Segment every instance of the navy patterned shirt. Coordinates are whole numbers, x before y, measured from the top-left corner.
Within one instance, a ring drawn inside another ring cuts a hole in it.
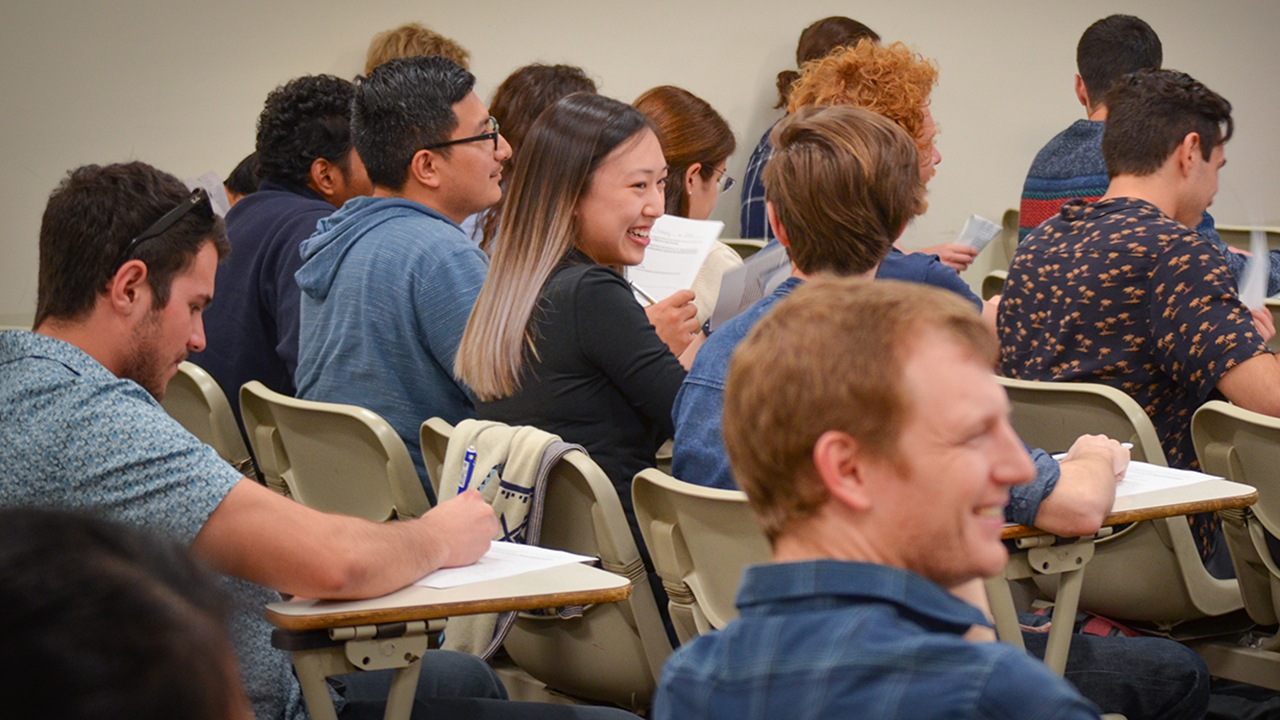
[[[1005,643],[977,643],[964,640],[963,633],[973,624],[987,624],[979,611],[923,577],[897,568],[865,563],[822,560],[754,566],[746,570],[736,602],[742,616],[721,630],[700,637],[680,648],[666,663],[651,715],[656,720],[751,720],[853,718],[1024,718],[1049,719],[1097,718],[1097,710],[1070,685],[1020,649]]]
[[[1033,230],[1015,252],[998,315],[1002,373],[1008,377],[1045,381],[1080,381],[1110,385],[1133,397],[1151,419],[1171,468],[1199,468],[1189,428],[1194,411],[1207,400],[1222,397],[1215,389],[1219,380],[1237,364],[1269,351],[1237,293],[1237,284],[1217,248],[1192,229],[1172,219],[1146,200],[1115,198],[1089,203],[1079,199],[1064,204],[1058,214]],[[1203,559],[1213,555],[1218,533],[1212,512],[1192,517],[1192,525]]]
[[[1215,386],[1226,372],[1251,357],[1269,352],[1238,296],[1237,286],[1217,249],[1188,227],[1164,215],[1155,205],[1129,197],[1087,203],[1079,199],[1066,203],[1058,214],[1032,232],[1019,248],[1012,262],[998,317],[1002,371],[1006,376],[1032,380],[1096,382],[1116,387],[1136,399],[1153,421],[1171,467],[1198,467],[1188,427],[1196,408],[1216,395]]]

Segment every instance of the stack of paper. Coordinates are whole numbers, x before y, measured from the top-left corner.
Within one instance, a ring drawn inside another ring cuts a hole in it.
[[[634,287],[649,298],[639,297],[646,304],[663,299],[680,290],[692,288],[698,272],[724,227],[723,222],[693,220],[670,215],[662,215],[656,220],[649,233],[649,243],[642,263],[628,269],[627,277]]]
[[[1179,487],[1224,478],[1194,471],[1170,468],[1135,461],[1130,463],[1123,480],[1117,485],[1116,497],[1124,497],[1142,493]]]
[[[770,293],[791,274],[791,264],[787,248],[775,243],[750,256],[742,266],[727,271],[722,278],[716,304],[709,323],[712,331]]]
[[[997,224],[975,214],[970,216],[955,244],[968,246],[979,252],[993,239],[1000,234],[1002,227]]]
[[[414,585],[431,588],[445,589],[473,583],[499,579],[574,563],[595,561],[590,557],[541,547],[494,541],[491,545],[490,550],[475,563],[468,566],[438,570],[415,582]]]

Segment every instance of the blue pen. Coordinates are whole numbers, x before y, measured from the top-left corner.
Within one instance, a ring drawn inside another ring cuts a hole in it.
[[[476,461],[476,450],[473,445],[468,447],[464,456],[463,464],[464,466],[462,476],[462,480],[458,488],[458,495],[467,490],[470,484],[475,467]]]

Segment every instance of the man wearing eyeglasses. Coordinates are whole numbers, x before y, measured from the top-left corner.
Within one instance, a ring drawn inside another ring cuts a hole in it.
[[[457,348],[471,310],[487,272],[487,258],[458,227],[464,219],[501,199],[502,164],[512,151],[473,88],[475,76],[442,57],[412,57],[388,61],[357,83],[352,116],[353,139],[374,187],[373,197],[353,199],[319,225],[316,234],[302,244],[303,265],[295,276],[302,291],[299,360],[295,379],[299,398],[364,406],[385,418],[405,441],[429,496],[433,495],[422,463],[419,436],[422,421],[437,415],[454,424],[475,414],[469,393],[451,373]]]
[[[137,162],[124,165],[88,166],[72,171],[50,197],[40,232],[39,287],[34,331],[0,331],[0,507],[34,506],[82,511],[141,527],[190,546],[194,554],[223,575],[231,601],[229,624],[242,678],[258,720],[305,720],[307,713],[286,652],[272,648],[262,606],[279,599],[278,592],[317,598],[352,599],[375,597],[403,587],[435,569],[471,563],[483,554],[499,526],[490,506],[471,490],[415,519],[382,523],[312,510],[247,479],[174,421],[157,402],[186,354],[204,348],[202,314],[213,299],[216,266],[229,250],[222,222],[213,213],[203,189],[191,194],[177,178]],[[444,651],[427,652],[413,717],[540,718],[633,717],[622,712],[509,702],[498,677],[477,658]],[[340,718],[381,717],[391,679],[385,671],[341,676]]]

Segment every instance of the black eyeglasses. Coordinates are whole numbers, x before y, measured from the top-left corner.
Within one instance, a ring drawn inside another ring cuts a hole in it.
[[[493,140],[494,152],[498,151],[499,126],[498,122],[494,117],[490,116],[487,120],[489,132],[470,137],[424,146],[422,150],[432,150],[458,144],[490,140]]]
[[[202,188],[197,188],[190,196],[164,215],[140,234],[132,239],[121,254],[120,263],[125,262],[137,247],[148,240],[156,238],[165,232],[198,206],[209,201],[206,191]]]

